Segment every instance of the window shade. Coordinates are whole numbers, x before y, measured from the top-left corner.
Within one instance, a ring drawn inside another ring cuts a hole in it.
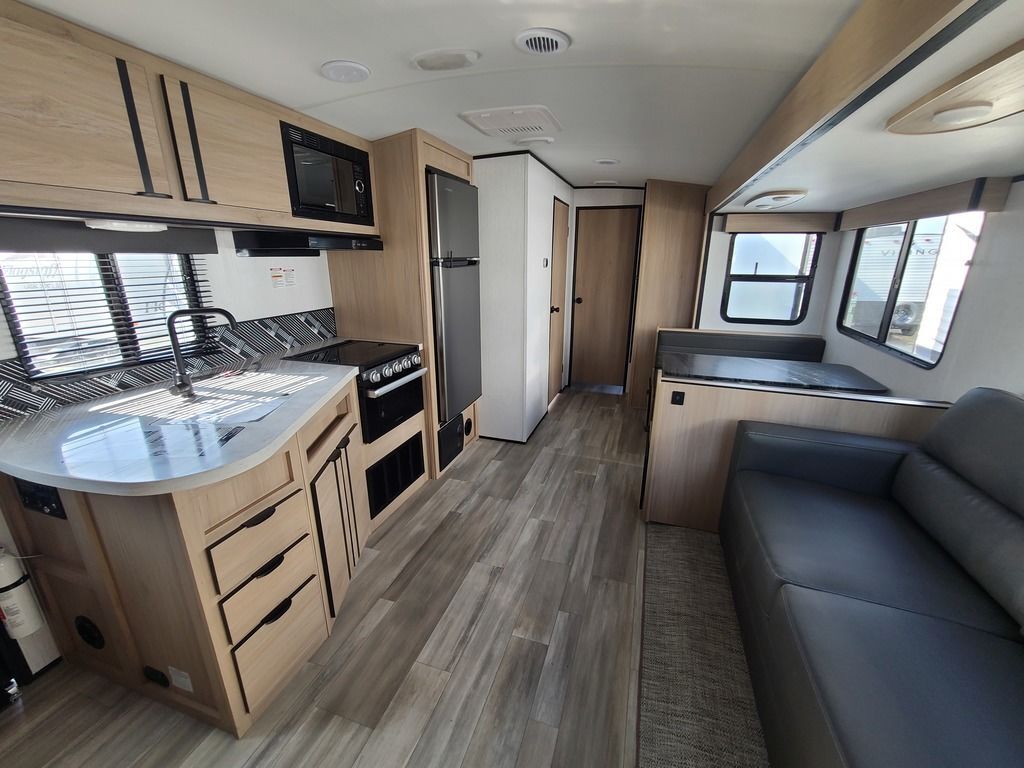
[[[170,349],[165,317],[176,309],[210,306],[204,259],[171,253],[118,252],[120,253],[0,251],[0,299],[21,359],[31,378],[69,374],[90,370],[143,363],[168,358]],[[178,331],[184,349],[193,354],[209,344],[205,319],[179,320]]]

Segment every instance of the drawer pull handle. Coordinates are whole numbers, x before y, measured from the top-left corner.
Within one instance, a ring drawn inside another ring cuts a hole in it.
[[[271,507],[261,512],[242,525],[243,528],[254,528],[270,519],[275,513],[277,508],[276,507]]]
[[[266,616],[261,623],[263,625],[269,625],[279,620],[288,612],[292,605],[292,598],[288,598],[283,601],[269,613]]]
[[[257,579],[264,578],[273,572],[282,565],[285,559],[284,553],[281,553],[269,561],[254,574],[254,578]]]

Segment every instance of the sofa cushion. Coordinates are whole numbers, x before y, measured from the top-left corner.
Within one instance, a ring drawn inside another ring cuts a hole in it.
[[[1024,765],[1024,727],[1020,726],[1024,703],[1024,647],[1017,643],[951,622],[828,593],[786,585],[770,619],[769,638],[777,675],[774,681],[775,699],[786,721],[792,724],[792,737],[773,758],[788,766],[943,767]]]
[[[750,586],[753,604],[768,615],[781,585],[788,583],[826,591],[949,620],[1018,640],[1018,627],[981,587],[894,502],[817,483],[753,471],[743,471],[736,474],[727,507],[723,533],[731,555]]]
[[[986,589],[1020,625],[1024,625],[1024,520],[1019,515],[976,487],[950,468],[923,451],[914,451],[903,461],[894,483],[893,494],[905,507],[910,515]],[[1006,473],[1024,473],[1024,468],[1017,469],[1008,461]],[[1023,445],[1018,448],[1018,454],[1024,454]]]

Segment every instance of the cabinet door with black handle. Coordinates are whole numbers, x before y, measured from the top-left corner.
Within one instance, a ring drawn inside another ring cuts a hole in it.
[[[348,541],[346,537],[345,504],[343,478],[340,472],[340,460],[327,463],[313,481],[311,489],[317,526],[318,541],[324,570],[325,584],[331,615],[335,618],[351,578]]]

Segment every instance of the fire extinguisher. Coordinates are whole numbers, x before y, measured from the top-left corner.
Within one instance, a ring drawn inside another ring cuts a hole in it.
[[[7,553],[4,547],[0,545],[0,618],[9,637],[15,640],[27,637],[42,628],[44,623],[38,603],[29,583],[29,575],[25,573],[15,557]]]

